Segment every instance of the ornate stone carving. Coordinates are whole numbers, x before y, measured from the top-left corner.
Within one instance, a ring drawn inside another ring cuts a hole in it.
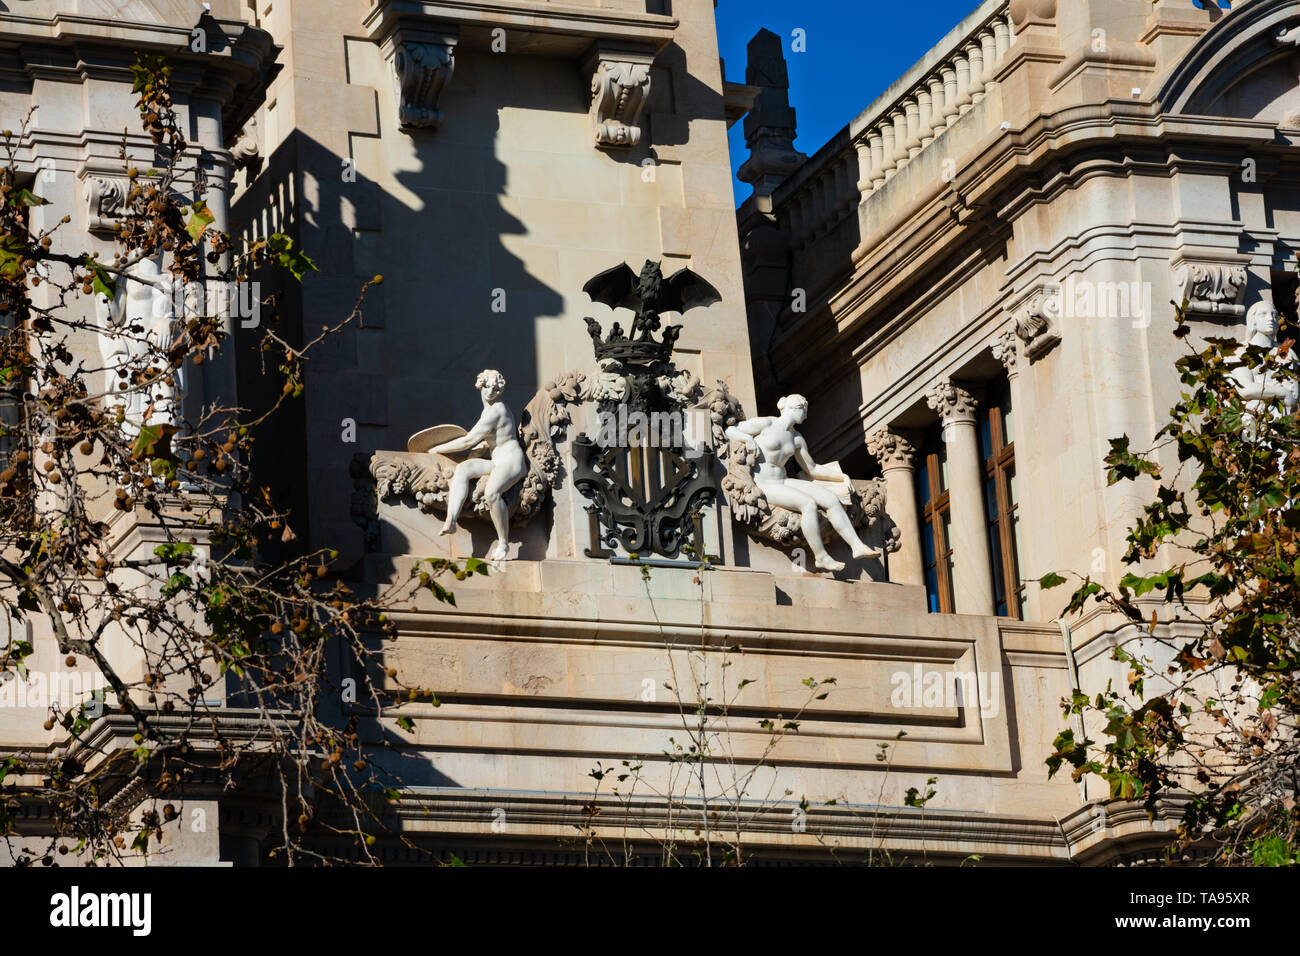
[[[256,176],[262,165],[261,149],[258,137],[257,119],[254,115],[247,122],[232,146],[231,151],[234,158],[236,169],[248,169],[250,178]]]
[[[1024,346],[1024,355],[1031,361],[1045,355],[1060,339],[1057,320],[1062,308],[1062,291],[1054,287],[1035,290],[1013,313],[1014,331]]]
[[[995,358],[1003,365],[1009,377],[1017,374],[1019,362],[1019,337],[1015,328],[1004,331],[996,338],[992,346],[992,351]]]
[[[601,52],[592,62],[591,110],[596,146],[603,148],[632,148],[639,144],[642,134],[639,121],[651,88],[651,76],[652,54],[626,53],[611,54]]]
[[[884,518],[886,493],[883,479],[856,483],[842,472],[837,463],[818,465],[812,460],[795,426],[806,418],[807,401],[798,395],[787,396],[779,402],[779,416],[743,420],[743,410],[721,381],[709,396],[708,404],[715,435],[720,431],[728,443],[723,447],[727,470],[721,486],[735,519],[747,526],[750,533],[787,548],[806,543],[812,551],[817,567],[834,572],[845,566],[831,557],[825,544],[834,534],[848,544],[855,558],[879,557],[884,553],[865,544],[857,533]],[[786,476],[786,465],[792,457],[798,462],[805,478],[793,479]],[[884,550],[899,550],[898,532],[894,528]]]
[[[941,419],[945,425],[957,422],[974,422],[978,401],[970,392],[954,383],[951,379],[945,378],[935,383],[926,393],[927,404]]]
[[[1274,36],[1275,42],[1280,45],[1286,46],[1287,45],[1300,47],[1300,24],[1295,24],[1289,27],[1285,26],[1279,27]]]
[[[124,213],[129,187],[127,178],[93,174],[87,176],[84,182],[87,214],[87,231],[98,234],[113,234]]]
[[[1245,266],[1225,263],[1181,262],[1175,266],[1173,276],[1174,284],[1181,299],[1187,301],[1187,312],[1220,317],[1239,317],[1245,314],[1244,301],[1248,276]]]
[[[444,116],[438,105],[439,97],[454,73],[457,37],[451,33],[435,38],[418,37],[398,38],[393,45],[393,63],[399,107],[399,128],[408,133],[418,129],[438,129]]]
[[[562,462],[554,445],[563,440],[571,419],[570,407],[583,401],[587,385],[585,376],[577,372],[571,372],[557,380],[546,383],[528,404],[520,420],[516,435],[527,462],[527,471],[501,497],[510,520],[519,525],[526,522],[539,512],[553,489],[559,486],[562,474]],[[405,499],[425,513],[448,510],[455,470],[454,464],[438,455],[429,455],[427,461],[414,462],[409,457],[397,458],[380,452],[371,457],[368,470],[375,483],[378,497],[386,500]],[[491,518],[493,509],[488,490],[491,477],[490,473],[478,476],[468,498],[469,513],[478,518]],[[426,450],[413,443],[408,448]],[[354,505],[354,521],[359,519]]]
[[[875,432],[868,440],[867,445],[868,451],[879,463],[883,471],[887,471],[900,468],[914,470],[917,453],[916,445],[909,435],[889,427],[884,427]]]
[[[670,359],[681,326],[667,325],[657,340],[661,312],[683,312],[695,305],[707,305],[720,299],[715,288],[685,268],[665,280],[658,262],[647,261],[639,275],[624,264],[601,273],[583,287],[594,302],[636,309],[629,335],[615,321],[606,337],[594,318],[585,319],[601,369],[594,391],[603,425],[595,441],[581,434],[573,442],[575,488],[590,501],[592,546],[585,551],[589,557],[608,557],[617,545],[629,552],[675,558],[694,536],[697,553],[703,546],[700,522],[702,509],[716,500],[712,452],[686,446],[685,412],[701,392],[696,376],[675,367]],[[643,423],[638,427],[628,428],[634,416]]]

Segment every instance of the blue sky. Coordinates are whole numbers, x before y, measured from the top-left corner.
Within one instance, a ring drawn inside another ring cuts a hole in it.
[[[979,0],[914,0],[902,3],[878,3],[867,0],[718,0],[716,12],[721,50],[729,80],[744,82],[746,44],[758,30],[765,27],[784,38],[791,85],[791,103],[796,109],[799,135],[794,146],[810,156],[978,5]],[[742,120],[729,131],[733,174],[746,157]],[[792,32],[797,28],[805,31],[807,52],[791,52]],[[737,204],[751,194],[749,185],[735,182]]]

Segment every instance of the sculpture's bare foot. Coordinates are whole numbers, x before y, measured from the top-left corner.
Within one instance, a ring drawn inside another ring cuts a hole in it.
[[[449,519],[445,522],[438,535],[442,536],[454,534],[457,530],[457,525],[455,521]]]
[[[488,554],[488,560],[496,562],[509,560],[508,553],[508,542],[498,541]]]
[[[874,558],[879,558],[883,556],[883,552],[881,550],[869,547],[864,544],[852,550],[853,557],[857,559]]]
[[[845,566],[843,562],[836,561],[828,554],[816,558],[815,563],[817,567],[823,570],[834,572],[843,570]]]

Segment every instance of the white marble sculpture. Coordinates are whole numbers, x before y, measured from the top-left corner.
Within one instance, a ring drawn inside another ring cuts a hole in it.
[[[1242,365],[1232,371],[1232,377],[1238,384],[1238,393],[1245,403],[1247,412],[1246,428],[1253,432],[1256,421],[1269,414],[1269,405],[1274,400],[1280,400],[1286,414],[1293,414],[1300,403],[1300,381],[1270,376],[1265,370]],[[1250,308],[1246,315],[1247,344],[1272,350],[1278,347],[1278,311],[1270,302],[1261,300]]]
[[[157,258],[146,257],[133,264],[117,281],[114,298],[99,297],[97,314],[100,330],[99,344],[102,361],[113,385],[117,384],[119,368],[131,372],[151,366],[157,368],[163,363],[156,361],[173,344],[178,308],[187,311],[192,291],[179,283],[170,273],[163,270]],[[125,398],[127,431],[134,432],[144,425],[158,424],[177,425],[181,418],[180,404],[185,390],[184,367],[171,370],[171,384],[165,379],[156,382],[149,390],[132,389]]]
[[[752,479],[772,507],[783,508],[800,515],[800,531],[814,554],[816,566],[829,571],[842,571],[844,564],[832,558],[825,546],[821,518],[823,514],[835,531],[850,548],[855,559],[881,557],[881,552],[866,545],[860,538],[845,508],[852,491],[850,480],[836,464],[820,465],[814,462],[796,426],[806,421],[808,405],[804,396],[790,395],[778,400],[778,417],[759,417],[740,422],[724,430],[728,439],[741,442],[758,452]],[[806,478],[790,478],[787,474],[787,464],[793,458]]]
[[[484,410],[478,421],[465,435],[429,449],[430,454],[461,454],[482,446],[488,450],[489,458],[468,458],[457,465],[451,482],[445,522],[440,533],[446,536],[457,531],[459,515],[469,495],[471,484],[484,475],[489,475],[484,495],[498,539],[487,559],[494,561],[508,560],[509,511],[504,497],[528,470],[528,463],[519,439],[515,418],[501,399],[507,381],[497,370],[483,370],[474,383],[480,392]]]

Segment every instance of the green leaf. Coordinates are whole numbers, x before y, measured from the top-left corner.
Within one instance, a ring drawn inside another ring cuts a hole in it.
[[[116,282],[98,261],[87,255],[83,260],[83,266],[91,272],[93,277],[92,287],[96,294],[112,299],[116,292]]]
[[[200,200],[192,204],[191,208],[193,213],[186,227],[186,231],[195,242],[199,241],[202,235],[209,225],[211,225],[215,218],[204,201]]]
[[[0,276],[7,278],[18,278],[22,273],[21,264],[28,255],[30,250],[24,238],[14,235],[0,236]]]
[[[1042,589],[1049,589],[1054,588],[1066,583],[1066,578],[1054,572],[1050,572],[1037,580]]]
[[[295,248],[294,239],[284,234],[276,233],[267,238],[267,247],[275,256],[280,265],[290,271],[299,282],[308,271],[317,271],[317,267],[313,261],[300,250]]]
[[[11,190],[8,200],[9,205],[20,207],[30,207],[48,205],[50,204],[48,200],[36,195],[26,188],[18,188]]]

